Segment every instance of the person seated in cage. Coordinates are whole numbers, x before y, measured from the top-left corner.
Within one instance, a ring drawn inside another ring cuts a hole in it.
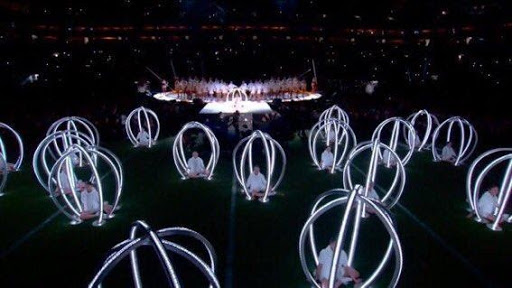
[[[498,208],[498,202],[499,186],[494,185],[487,191],[482,194],[479,199],[477,203],[476,203],[478,211],[481,217],[487,220],[491,221],[495,221],[496,217],[494,215],[494,211]],[[471,219],[476,213],[472,212],[466,217]]]
[[[443,161],[449,162],[451,163],[455,162],[456,158],[456,154],[452,146],[452,142],[447,142],[445,146],[442,148],[441,159]]]
[[[12,163],[10,163],[5,160],[6,161],[0,161],[0,174],[2,174],[5,168],[6,171],[7,169],[7,173],[11,172],[16,171],[16,168],[14,164]]]
[[[100,198],[98,192],[92,183],[88,181],[84,182],[79,181],[78,185],[77,185],[80,192],[81,193],[80,198],[83,209],[80,215],[80,219],[85,220],[97,217],[100,210]],[[111,213],[113,208],[108,202],[104,201],[103,204],[103,212],[107,213]]]
[[[188,160],[187,164],[188,168],[188,177],[190,178],[194,178],[207,177],[209,173],[209,171],[205,168],[204,161],[199,156],[197,151],[193,151],[192,153],[192,157]]]
[[[265,178],[261,172],[260,174],[260,170],[259,166],[254,166],[253,168],[253,172],[251,173],[246,181],[246,185],[249,192],[251,196],[255,199],[259,198],[263,198],[264,196],[267,184],[267,180]],[[268,193],[270,194],[268,195],[273,195],[276,193],[272,191]]]
[[[67,195],[72,193],[73,191],[68,178],[68,170],[67,166],[64,166],[59,173],[59,175],[58,175],[62,188],[62,190],[57,186],[54,193],[57,196],[61,195],[61,193],[67,194]]]
[[[146,129],[142,127],[138,134],[137,133],[136,140],[138,141],[138,145],[136,146],[141,146],[148,147],[152,140],[149,134],[146,130]]]
[[[316,268],[315,275],[316,278],[319,282],[322,288],[326,288],[329,287],[329,281],[331,269],[332,261],[333,263],[334,252],[336,248],[336,244],[337,238],[332,236],[329,241],[329,245],[325,248],[320,251],[319,258],[319,262]],[[335,274],[335,282],[334,287],[337,288],[343,285],[348,285],[351,281],[357,284],[361,282],[360,273],[355,269],[347,265],[348,259],[347,253],[341,249],[338,261],[338,267]]]
[[[321,157],[321,168],[326,170],[330,170],[334,164],[334,156],[332,152],[331,151],[331,146],[326,146],[325,150],[322,152]]]
[[[382,153],[382,157],[379,162],[387,167],[391,167],[396,165],[398,161],[398,159],[387,149],[382,149],[384,150]]]

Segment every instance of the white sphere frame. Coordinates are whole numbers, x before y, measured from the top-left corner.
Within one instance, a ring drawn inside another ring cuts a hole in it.
[[[321,163],[318,160],[318,155],[317,151],[318,139],[323,131],[326,142],[330,139],[329,133],[334,133],[334,145],[333,150],[334,162],[329,172],[333,174],[335,170],[342,167],[343,160],[345,160],[347,152],[351,150],[348,148],[357,146],[357,139],[355,134],[349,125],[346,123],[333,118],[330,118],[326,120],[321,120],[314,125],[309,132],[308,145],[311,158],[315,166],[320,170],[322,169]],[[341,153],[340,153],[340,145],[343,147]],[[324,131],[328,131],[327,135]],[[327,143],[328,146],[330,143]]]
[[[216,255],[212,244],[204,237],[200,234],[187,228],[180,227],[166,228],[155,231],[144,221],[138,220],[132,224],[130,231],[130,238],[114,246],[96,274],[88,285],[89,288],[101,287],[101,284],[105,278],[116,265],[129,254],[131,263],[131,268],[134,287],[141,288],[142,284],[136,250],[142,246],[151,246],[153,247],[164,270],[167,280],[168,287],[178,288],[182,287],[172,262],[166,250],[184,258],[190,262],[205,276],[209,283],[209,288],[220,288],[220,285],[215,274],[216,264]],[[206,250],[209,259],[205,261],[185,247],[164,238],[164,237],[185,236],[199,241]],[[140,230],[145,234],[138,237],[137,233]]]
[[[252,148],[253,144],[256,139],[261,139],[265,156],[266,172],[266,176],[267,184],[265,189],[264,196],[259,200],[262,202],[268,202],[269,193],[276,190],[284,178],[287,160],[284,150],[280,144],[268,134],[256,129],[252,134],[240,140],[233,150],[233,166],[236,177],[244,192],[247,200],[252,200],[252,197],[249,192],[246,185],[247,167],[248,165],[251,174],[254,166]],[[282,158],[282,169],[276,182],[272,185],[276,162],[276,146],[280,153]],[[243,144],[243,148],[239,159],[238,152],[242,146]]]
[[[349,116],[348,116],[347,112],[346,112],[338,106],[334,105],[329,108],[323,111],[319,117],[319,121],[333,118],[338,120],[347,124],[350,124]]]
[[[73,225],[81,223],[80,215],[83,210],[83,206],[76,192],[76,183],[74,177],[75,173],[72,163],[72,154],[80,153],[92,171],[92,176],[91,181],[97,188],[99,196],[99,203],[100,207],[97,220],[93,222],[93,226],[102,226],[105,222],[105,217],[109,219],[114,217],[114,213],[118,206],[123,186],[123,173],[120,160],[110,151],[104,148],[91,146],[85,147],[73,144],[67,150],[57,161],[52,168],[48,180],[47,186],[50,192],[50,196],[54,203],[60,211],[70,219]],[[104,216],[104,188],[102,182],[102,178],[99,174],[97,167],[96,167],[99,158],[106,162],[115,178],[115,187],[114,200],[112,203],[112,210]],[[64,191],[61,180],[59,176],[63,169],[67,170],[68,179],[67,179],[72,191],[72,199],[68,199],[67,193],[62,193],[58,196],[51,192],[57,189]],[[58,201],[60,199],[64,200],[65,205]]]
[[[371,155],[368,168],[366,172],[363,196],[368,196],[370,183],[376,184],[376,179],[378,163],[380,158],[381,149],[387,150],[391,156],[397,159],[395,167],[395,175],[392,184],[385,192],[384,196],[380,198],[380,202],[388,209],[392,209],[398,202],[404,190],[406,182],[406,174],[404,165],[395,151],[385,144],[381,143],[377,140],[372,142],[369,141],[361,143],[352,150],[346,162],[343,172],[343,187],[348,190],[353,190],[357,186],[352,179],[352,163],[356,157],[364,151],[369,150],[371,151]]]
[[[151,148],[157,140],[160,132],[160,123],[158,117],[156,113],[150,109],[143,106],[135,109],[128,115],[126,119],[125,126],[126,133],[131,143],[136,147],[141,146],[145,146]],[[149,134],[149,138],[151,139],[147,145],[142,145],[137,138],[137,135],[133,132],[132,125],[132,118],[137,115],[137,125],[139,133],[142,129],[143,125],[142,123],[145,122],[147,129],[147,133]],[[156,125],[155,129],[152,129],[151,121],[150,118],[151,118],[155,121]]]
[[[398,155],[397,149],[398,147],[398,142],[401,137],[400,133],[402,129],[407,130],[405,133],[409,136],[405,141],[408,150],[407,154],[402,157],[397,158],[401,161],[404,166],[409,162],[415,149],[415,141],[410,141],[409,139],[416,139],[416,131],[414,127],[410,122],[399,117],[393,117],[385,120],[380,123],[373,132],[371,140],[373,142],[375,141],[384,142],[381,140],[382,132],[386,127],[392,123],[393,127],[391,133],[391,137],[387,146],[390,148]],[[386,161],[386,164],[389,168],[390,164],[390,156]],[[381,156],[382,158],[386,158]]]
[[[421,151],[426,149],[430,149],[432,135],[434,130],[438,127],[440,123],[437,117],[424,109],[410,115],[406,120],[410,122],[416,130],[416,134],[418,139],[420,139],[420,143],[417,147],[415,142],[415,147],[416,151]],[[422,116],[426,117],[426,129],[424,135],[420,136],[416,127],[417,122]],[[406,134],[406,130],[404,128],[404,138],[409,141]]]
[[[211,129],[205,125],[199,122],[194,121],[185,124],[176,136],[173,145],[173,157],[175,165],[179,173],[183,179],[188,179],[188,170],[189,172],[188,162],[185,154],[185,150],[183,146],[183,134],[190,129],[198,129],[202,130],[205,134],[210,144],[211,150],[210,159],[209,157],[208,163],[205,169],[209,172],[206,178],[207,180],[211,180],[218,162],[220,154],[220,147],[219,142],[215,135]]]
[[[332,261],[328,287],[334,288],[336,271],[338,270],[339,262],[339,258],[345,242],[349,241],[346,236],[347,228],[352,217],[354,217],[354,226],[350,239],[347,266],[352,266],[355,256],[363,207],[368,206],[373,209],[374,213],[384,226],[389,234],[390,238],[385,254],[380,263],[370,276],[363,281],[360,287],[368,287],[377,279],[384,269],[391,256],[392,252],[395,256],[395,264],[393,276],[388,287],[397,287],[403,268],[403,253],[399,237],[393,220],[389,212],[381,204],[366,197],[358,193],[359,186],[350,191],[343,189],[332,189],[318,196],[315,201],[309,217],[303,227],[299,237],[299,255],[303,271],[308,281],[318,288],[322,288],[315,280],[315,278],[307,265],[306,254],[306,238],[309,238],[310,249],[316,266],[319,262],[318,252],[314,234],[314,224],[316,220],[328,211],[338,206],[346,205],[338,235],[335,249]],[[334,198],[325,203],[321,203],[328,198]]]
[[[246,92],[242,89],[237,87],[238,88],[234,88],[226,94],[226,101],[238,102],[239,101],[248,101],[250,100],[249,97]]]
[[[465,119],[458,116],[454,116],[444,121],[435,129],[434,134],[432,138],[432,143],[431,147],[433,158],[435,162],[441,161],[441,157],[438,151],[436,144],[442,129],[447,125],[448,127],[446,138],[446,143],[451,141],[453,128],[453,124],[457,123],[460,130],[461,136],[458,152],[456,158],[454,162],[454,166],[458,166],[464,163],[472,154],[476,148],[478,141],[478,135],[475,129],[471,123]],[[469,134],[468,135],[466,140],[466,133]],[[468,129],[466,132],[466,128]]]
[[[497,148],[485,152],[474,160],[468,171],[466,179],[466,195],[471,209],[475,215],[475,221],[483,223],[487,223],[488,228],[494,231],[501,231],[502,229],[499,225],[511,194],[512,186],[512,148]],[[491,223],[490,223],[480,215],[477,205],[479,198],[480,192],[484,178],[488,175],[491,170],[500,164],[507,161],[508,161],[507,167],[503,178],[500,187],[497,206],[500,207],[494,211],[493,215],[496,219]],[[484,166],[484,167],[475,179],[474,177],[478,165],[485,160],[489,158],[493,159],[491,162]],[[507,222],[512,222],[512,216],[508,216]],[[496,156],[496,154],[500,154],[502,156]]]
[[[50,180],[51,169],[55,163],[51,164],[48,163],[48,156],[50,156],[53,161],[57,161],[71,145],[79,145],[84,147],[93,146],[93,140],[91,139],[85,133],[74,131],[58,131],[45,137],[39,144],[34,153],[32,161],[33,170],[39,183],[49,194],[53,193],[47,185],[49,178]],[[82,165],[83,157],[80,153],[79,157],[79,164]],[[55,143],[57,142],[62,142],[64,150]],[[49,150],[53,147],[53,151]],[[41,173],[41,168],[44,173]]]
[[[15,138],[17,142],[18,146],[18,153],[16,159],[16,161],[12,162],[9,161],[9,157],[10,153],[8,153],[7,149],[3,140],[1,136],[0,137],[0,155],[6,163],[5,164],[9,163],[13,163],[15,172],[16,171],[20,171],[19,170],[22,164],[24,157],[24,147],[22,139],[20,135],[20,134],[7,124],[0,122],[0,129],[5,129],[9,131]]]

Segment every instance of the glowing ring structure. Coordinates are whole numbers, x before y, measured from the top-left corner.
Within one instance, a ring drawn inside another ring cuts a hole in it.
[[[442,122],[436,129],[432,138],[432,153],[434,161],[441,161],[441,156],[437,148],[437,141],[441,133],[442,129],[446,126],[448,126],[446,137],[446,143],[451,141],[453,128],[454,124],[458,124],[459,129],[461,136],[458,152],[454,163],[455,167],[460,165],[469,158],[476,148],[478,141],[478,135],[476,131],[472,125],[465,119],[458,116],[454,116]]]
[[[81,223],[80,215],[83,211],[83,206],[79,198],[80,195],[75,192],[77,189],[74,168],[72,156],[77,153],[81,154],[92,171],[92,176],[90,180],[96,186],[99,196],[99,203],[100,207],[97,220],[93,222],[93,226],[102,226],[105,222],[105,217],[109,219],[115,216],[113,213],[116,209],[119,203],[123,186],[122,168],[120,160],[111,152],[105,148],[92,146],[87,147],[83,147],[73,143],[67,150],[57,161],[53,166],[51,170],[47,185],[49,189],[51,198],[59,210],[70,219],[72,224],[77,224]],[[112,207],[112,211],[104,216],[104,189],[101,176],[99,174],[97,164],[100,158],[107,164],[115,178],[115,185],[116,185]],[[71,200],[66,193],[62,193],[58,196],[50,192],[56,189],[64,191],[60,174],[65,168],[68,176],[67,180],[71,188]],[[64,203],[59,202],[60,198]]]
[[[94,124],[88,120],[82,117],[74,116],[70,116],[68,117],[64,117],[56,121],[52,124],[48,130],[46,135],[49,136],[49,135],[59,131],[70,131],[69,135],[76,134],[77,136],[80,131],[89,137],[87,138],[92,140],[92,145],[99,146],[100,142],[100,136],[98,131]],[[60,148],[57,142],[54,143],[55,147],[62,155],[62,150],[65,150],[65,148]],[[68,139],[68,143],[73,144],[72,139]],[[61,126],[65,125],[65,127]]]
[[[82,147],[94,146],[93,141],[89,136],[81,132],[73,131],[59,131],[49,135],[43,139],[35,150],[32,163],[34,173],[40,185],[51,195],[52,192],[47,185],[49,178],[50,180],[51,169],[57,160],[67,151],[70,146],[75,145],[84,146]],[[72,155],[79,159],[79,164],[82,165],[83,160],[83,156],[80,152],[82,150],[75,150],[80,155]],[[57,142],[62,142],[63,147],[58,146]],[[74,158],[72,162],[76,162]],[[53,161],[53,163],[49,163],[49,161]]]
[[[220,156],[220,148],[218,140],[211,129],[205,125],[201,123],[197,122],[189,122],[183,126],[176,136],[173,145],[173,156],[175,165],[178,171],[182,177],[182,179],[187,179],[189,170],[188,163],[183,145],[183,135],[187,130],[192,129],[198,129],[202,130],[205,134],[210,144],[211,150],[210,158],[209,158],[207,166],[205,168],[209,173],[206,179],[210,180],[212,177]]]
[[[400,136],[401,129],[405,129],[407,130],[406,134],[410,136],[407,138],[405,142],[408,149],[408,151],[403,157],[399,157],[403,165],[406,165],[410,159],[415,149],[414,141],[407,140],[408,139],[416,139],[416,131],[411,123],[399,117],[392,117],[381,122],[374,131],[372,135],[372,142],[377,140],[380,142],[384,142],[381,140],[382,132],[387,126],[392,124],[392,129],[388,146],[390,148],[398,155],[397,149]],[[388,168],[390,165],[390,156],[388,159],[384,159]]]
[[[0,122],[0,129],[5,129],[9,131],[15,138],[17,142],[18,146],[18,152],[17,157],[15,162],[10,162],[8,157],[10,154],[7,150],[1,136],[0,137],[0,154],[7,164],[8,163],[14,163],[14,170],[17,171],[19,170],[24,158],[24,147],[22,139],[20,135],[13,128],[8,125],[4,123]]]
[[[231,101],[235,102],[240,101],[249,101],[249,97],[245,91],[243,89],[239,88],[235,88],[228,92],[228,93],[226,97],[226,101]]]
[[[333,106],[327,109],[322,112],[319,118],[320,121],[329,119],[333,118],[338,120],[344,123],[349,124],[349,117],[347,113],[337,105],[333,105]]]
[[[139,107],[131,112],[126,119],[125,125],[125,129],[128,137],[131,142],[134,146],[141,146],[140,142],[137,138],[138,133],[141,132],[145,122],[145,127],[147,127],[147,132],[149,136],[150,140],[146,145],[141,145],[151,148],[153,144],[157,141],[160,131],[160,123],[158,117],[156,113],[150,109],[145,107]],[[137,134],[133,133],[132,123],[132,119],[136,114],[137,126]],[[150,117],[156,122],[156,127],[152,127]]]
[[[397,287],[403,268],[403,254],[401,244],[395,226],[394,222],[386,208],[379,203],[368,198],[358,193],[359,186],[355,190],[335,189],[326,192],[318,196],[314,203],[310,216],[307,220],[301,231],[299,239],[299,253],[302,269],[307,278],[315,287],[320,288],[308,266],[306,256],[306,241],[308,237],[310,248],[316,267],[319,262],[316,242],[314,232],[314,227],[315,221],[328,211],[337,207],[345,205],[342,221],[338,234],[330,271],[329,283],[328,288],[334,288],[335,277],[339,264],[339,258],[345,244],[350,241],[348,252],[348,257],[347,266],[352,266],[355,257],[363,207],[368,206],[372,208],[374,213],[384,226],[390,237],[390,239],[384,256],[371,275],[362,282],[360,287],[368,287],[380,276],[391,257],[392,252],[394,255],[395,261],[393,277],[387,287]],[[351,237],[347,237],[347,229],[353,217],[353,227]]]
[[[345,189],[350,190],[356,189],[353,183],[352,168],[354,159],[366,150],[371,150],[371,155],[368,167],[365,174],[364,196],[368,196],[370,183],[377,183],[376,179],[378,164],[380,158],[381,150],[387,150],[393,158],[398,159],[395,166],[395,173],[392,184],[390,186],[385,192],[384,196],[380,197],[380,201],[387,209],[391,209],[399,200],[404,190],[406,182],[406,175],[404,166],[395,151],[388,146],[378,141],[368,142],[369,141],[361,143],[352,150],[346,162],[343,172],[343,185]]]
[[[330,138],[329,133],[333,133],[335,146],[331,147],[333,151],[334,161],[329,173],[334,173],[335,170],[341,167],[347,153],[353,147],[357,145],[357,139],[354,132],[349,125],[336,119],[331,118],[326,120],[321,120],[314,125],[309,134],[308,143],[310,155],[315,165],[318,169],[322,169],[322,165],[318,159],[318,154],[316,149],[319,137],[323,136],[326,143]],[[328,134],[324,134],[327,129]]]
[[[187,228],[179,227],[162,229],[154,232],[149,225],[143,221],[139,220],[132,224],[130,231],[130,238],[114,246],[109,252],[109,254],[88,286],[90,288],[100,287],[102,282],[116,265],[129,255],[131,263],[131,268],[134,287],[138,288],[142,287],[142,283],[141,278],[136,250],[143,246],[152,246],[157,255],[158,259],[164,270],[167,280],[168,287],[178,288],[182,287],[171,259],[180,256],[187,260],[197,268],[207,279],[210,288],[220,288],[220,285],[215,274],[216,264],[216,255],[212,245],[207,239],[200,234]],[[173,236],[186,237],[199,241],[206,250],[209,259],[205,261],[185,247],[170,240],[164,238]],[[173,256],[170,258],[167,251],[171,252]],[[141,231],[140,236],[137,235],[139,230]]]
[[[287,159],[284,150],[281,145],[268,134],[256,129],[252,134],[242,139],[235,147],[233,151],[233,165],[235,174],[238,181],[242,187],[247,199],[251,200],[252,198],[248,190],[246,183],[247,170],[251,173],[254,166],[253,163],[253,151],[252,147],[255,140],[260,139],[262,143],[265,156],[266,172],[266,177],[267,183],[264,194],[264,197],[259,200],[262,202],[267,202],[270,191],[275,191],[282,181],[285,173]],[[282,158],[282,170],[274,184],[272,184],[275,175],[276,149],[278,150]],[[242,151],[239,156],[238,152],[243,145]]]
[[[1,152],[0,153],[0,193],[0,197],[4,195],[3,190],[5,187],[7,180],[9,171],[7,166],[8,164],[3,156]]]
[[[508,161],[506,170],[502,179],[500,187],[497,205],[499,209],[495,209],[493,215],[496,219],[491,223],[487,224],[488,228],[495,231],[500,231],[502,230],[499,224],[503,216],[504,211],[506,207],[512,191],[512,148],[495,148],[484,153],[474,160],[469,169],[466,180],[466,190],[471,209],[475,214],[475,221],[480,222],[487,223],[487,220],[482,217],[479,212],[477,206],[483,181],[488,174],[497,166],[500,164]],[[476,180],[474,177],[478,165],[485,160],[491,161],[477,174]],[[507,219],[507,223],[512,221],[512,215]]]
[[[409,116],[407,119],[413,126],[416,130],[416,135],[420,142],[417,146],[414,142],[416,151],[421,151],[425,149],[429,149],[431,144],[431,140],[433,132],[439,125],[439,121],[437,117],[426,110],[421,110]],[[417,125],[422,116],[426,118],[426,128],[424,134],[420,137],[416,124]],[[407,134],[404,128],[404,137],[406,141],[410,141]]]

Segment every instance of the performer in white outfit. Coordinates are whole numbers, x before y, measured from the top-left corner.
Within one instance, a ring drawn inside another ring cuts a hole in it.
[[[389,163],[389,166],[393,166],[396,165],[397,161],[397,160],[393,154],[387,149],[384,149],[383,153],[382,151],[382,163],[387,166]]]
[[[59,189],[58,184],[55,191],[55,195],[59,195],[63,192],[63,193],[67,194],[71,194],[73,190],[70,184],[70,182],[68,178],[68,170],[66,166],[64,166],[58,176],[61,183],[62,189],[62,191],[60,190]],[[72,177],[72,181],[75,181],[76,178],[73,174]]]
[[[187,164],[188,168],[188,176],[191,178],[205,177],[208,175],[208,171],[205,168],[203,160],[198,156],[198,152],[193,150],[192,157],[188,160]]]
[[[80,197],[83,208],[83,212],[80,215],[80,219],[85,220],[90,219],[96,217],[100,209],[100,201],[99,194],[95,187],[89,182],[80,184],[79,188],[81,193]],[[104,212],[107,213],[111,213],[113,207],[105,201],[103,204]]]
[[[444,161],[451,162],[453,163],[456,159],[456,154],[452,146],[452,144],[453,143],[449,142],[443,147],[442,152],[441,159]]]
[[[253,171],[248,178],[246,182],[246,185],[252,197],[256,198],[260,197],[264,197],[264,192],[266,189],[267,182],[265,178],[261,172],[260,174],[260,169],[258,166],[254,166]]]
[[[329,287],[329,281],[331,269],[331,265],[333,264],[334,252],[336,245],[336,238],[332,237],[330,240],[328,246],[320,251],[319,257],[319,261],[318,265],[316,269],[316,278],[320,283],[322,288],[325,288]],[[341,286],[341,285],[345,285],[353,281],[357,283],[361,282],[360,276],[358,271],[351,267],[347,265],[348,257],[345,251],[341,250],[338,261],[338,267],[335,276],[336,278],[334,287],[337,288]]]
[[[492,186],[489,190],[482,194],[482,195],[478,201],[477,206],[477,208],[481,217],[494,221],[495,219],[494,215],[493,215],[498,203],[498,198],[497,196],[499,192],[499,188],[496,186]]]
[[[327,146],[321,155],[321,168],[324,169],[329,170],[331,169],[333,164],[334,164],[334,156],[332,152],[331,151],[331,147],[329,146]]]
[[[148,147],[150,142],[152,140],[150,136],[147,131],[143,128],[141,128],[141,129],[137,135],[136,140],[137,138],[138,144],[137,146],[141,146]]]

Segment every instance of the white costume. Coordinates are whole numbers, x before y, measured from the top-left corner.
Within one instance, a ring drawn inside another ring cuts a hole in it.
[[[136,138],[139,143],[140,146],[149,146],[150,140],[151,142],[150,136],[145,130],[141,130],[138,134]]]
[[[497,206],[498,198],[497,196],[494,196],[488,191],[482,195],[478,201],[477,206],[480,215],[485,218],[493,215],[494,210]]]
[[[264,176],[260,173],[257,174],[251,173],[246,182],[246,185],[249,191],[254,191],[252,190],[260,191],[264,191],[266,188],[267,182]]]
[[[395,165],[397,161],[395,157],[389,150],[385,149],[382,154],[383,156],[383,160],[382,158],[383,163],[387,165],[389,163],[391,165]]]
[[[450,161],[454,158],[456,158],[456,154],[453,148],[447,145],[443,147],[442,152],[441,159],[445,161]]]
[[[320,251],[319,258],[319,262],[322,266],[320,276],[320,280],[329,279],[331,270],[331,266],[333,261],[334,253],[333,249],[329,246]],[[341,250],[338,261],[338,267],[336,273],[336,280],[341,280],[342,284],[347,284],[353,280],[349,277],[342,277],[345,273],[345,267],[348,261],[348,257],[345,251]]]
[[[330,167],[332,167],[334,163],[334,156],[332,152],[325,150],[321,155],[321,168],[324,169]]]
[[[205,172],[205,168],[203,160],[199,157],[193,158],[195,157],[192,157],[188,160],[187,165],[189,169],[189,174],[201,174]]]
[[[61,183],[62,189],[65,190],[72,190],[70,183],[68,180],[68,175],[62,171],[59,174],[59,179]]]
[[[93,212],[91,213],[98,212],[100,209],[100,202],[99,195],[98,191],[94,188],[93,187],[91,192],[87,191],[87,189],[84,189],[81,193],[81,200],[83,207],[83,211],[88,212]]]

